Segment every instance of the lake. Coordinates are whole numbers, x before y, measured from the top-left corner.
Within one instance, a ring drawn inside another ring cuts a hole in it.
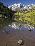
[[[29,31],[28,30],[29,25],[28,27],[27,24],[22,23],[13,21],[12,20],[11,18],[7,19],[2,18],[4,19],[2,19],[1,17],[0,22],[0,46],[18,46],[17,42],[18,42],[19,39],[23,39],[24,40],[24,44],[21,46],[35,46],[35,28],[33,28],[33,30],[31,32]]]

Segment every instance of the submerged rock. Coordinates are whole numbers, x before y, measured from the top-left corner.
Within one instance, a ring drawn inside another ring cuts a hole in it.
[[[22,40],[18,40],[18,45],[20,45],[20,46],[24,44],[24,41]]]

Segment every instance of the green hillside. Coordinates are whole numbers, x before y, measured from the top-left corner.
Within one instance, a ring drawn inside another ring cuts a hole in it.
[[[30,11],[25,13],[26,12],[16,12],[15,15],[15,20],[18,21],[20,21],[33,25],[31,24],[35,25],[35,10]]]

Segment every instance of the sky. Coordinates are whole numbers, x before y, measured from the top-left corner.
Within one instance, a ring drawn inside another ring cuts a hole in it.
[[[12,4],[17,3],[28,4],[34,3],[35,5],[35,0],[0,0],[0,3],[1,1],[4,5],[8,6]]]

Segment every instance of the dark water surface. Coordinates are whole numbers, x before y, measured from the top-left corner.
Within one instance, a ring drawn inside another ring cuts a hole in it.
[[[3,17],[3,20],[0,20],[0,46],[18,46],[17,42],[18,42],[19,39],[23,39],[24,41],[24,45],[21,46],[35,46],[35,28],[33,32],[32,30],[31,32],[26,30],[25,28],[22,28],[22,30],[15,29],[7,25],[9,25],[13,22],[12,21],[11,19],[4,19]],[[25,30],[24,31],[24,29],[25,29]]]

